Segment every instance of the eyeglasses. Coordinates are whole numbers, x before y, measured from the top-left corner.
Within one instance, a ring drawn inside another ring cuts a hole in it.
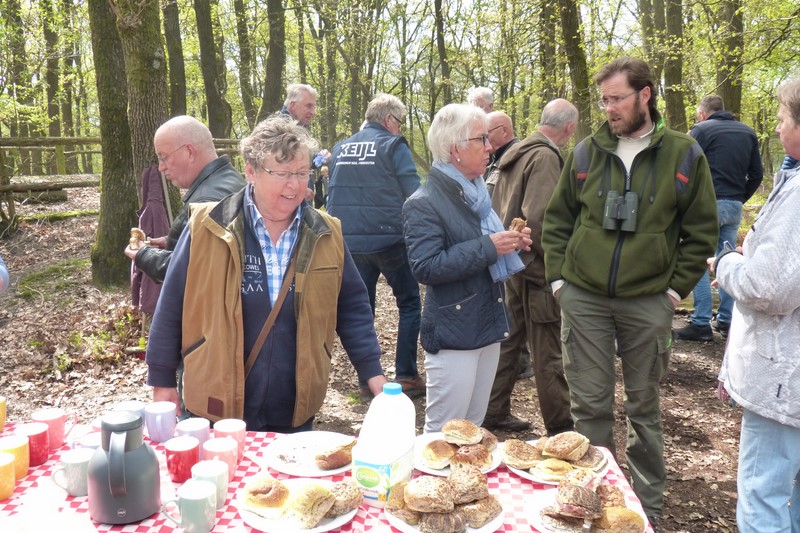
[[[157,160],[161,163],[166,163],[169,157],[170,157],[178,151],[183,148],[187,146],[187,144],[183,144],[175,149],[169,153],[163,156],[157,154]]]
[[[389,113],[388,116],[389,116],[397,122],[398,126],[399,126],[402,128],[404,126],[404,122],[402,121],[397,117],[393,114]]]
[[[605,109],[610,106],[615,106],[621,103],[622,101],[639,92],[639,90],[634,90],[634,91],[624,96],[617,96],[605,97],[597,101],[597,104],[600,109]]]
[[[309,170],[297,172],[281,171],[277,171],[268,169],[262,166],[261,168],[266,172],[276,179],[280,181],[289,181],[290,177],[298,181],[308,181],[311,171]]]
[[[489,137],[488,133],[480,136],[468,138],[461,141],[463,142],[478,141],[482,141],[482,144],[485,146],[489,144]]]
[[[503,123],[492,128],[489,128],[488,131],[490,133],[496,129],[503,127],[504,127]]]

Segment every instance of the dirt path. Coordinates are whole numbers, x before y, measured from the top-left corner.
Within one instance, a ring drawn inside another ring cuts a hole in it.
[[[0,253],[11,270],[12,288],[0,297],[0,393],[8,397],[8,414],[10,421],[25,421],[32,411],[42,406],[57,405],[76,412],[87,423],[119,400],[149,398],[150,390],[145,386],[146,364],[133,357],[116,357],[126,346],[136,342],[138,323],[128,319],[128,291],[102,292],[92,286],[88,252],[96,230],[96,217],[82,217],[54,223],[25,223],[13,238],[0,240]],[[714,394],[717,373],[724,346],[720,336],[711,343],[676,342],[669,373],[662,386],[662,411],[665,429],[668,482],[663,525],[666,531],[735,531],[736,473],[740,412],[716,400]],[[356,400],[356,376],[341,348],[335,354],[329,392],[316,427],[355,435],[368,405]],[[376,326],[384,354],[383,365],[389,379],[394,377],[393,358],[398,315],[389,288],[382,282],[379,287]],[[531,379],[518,381],[513,396],[514,414],[533,421],[534,431],[517,435],[527,439],[543,433],[534,384]],[[18,211],[25,214],[97,208],[99,201],[96,189],[70,189],[67,203],[21,206]],[[620,388],[617,389],[617,450],[624,450],[625,432]],[[24,291],[18,286],[21,278],[37,272],[47,273]],[[422,426],[424,399],[417,399],[418,430]],[[47,268],[71,259],[68,268],[49,272]],[[676,328],[685,324],[687,318],[676,315]],[[499,432],[501,441],[511,435]]]

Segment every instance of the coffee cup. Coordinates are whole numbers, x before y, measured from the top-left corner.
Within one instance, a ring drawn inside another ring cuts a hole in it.
[[[61,464],[52,472],[52,479],[55,484],[66,491],[70,495],[76,497],[88,496],[88,467],[95,450],[88,448],[77,448],[65,451],[61,457]]]
[[[202,446],[210,437],[211,432],[210,427],[210,421],[207,419],[199,417],[193,417],[179,421],[176,427],[176,436],[191,436],[198,439],[200,447],[200,457],[204,459]]]
[[[93,431],[73,441],[72,446],[73,449],[79,448],[96,449],[102,446],[102,442],[101,433]]]
[[[49,429],[48,425],[42,422],[33,422],[18,425],[15,429],[15,434],[26,436],[29,442],[29,466],[38,466],[43,464],[48,460],[49,452]]]
[[[191,469],[199,460],[200,448],[198,440],[194,437],[188,436],[178,436],[168,440],[165,444],[168,472],[173,482],[179,483],[183,483],[191,478]]]
[[[156,442],[165,442],[174,436],[177,423],[176,412],[176,406],[173,402],[167,401],[160,401],[151,403],[145,406],[145,423],[150,440]]]
[[[6,407],[7,401],[4,396],[0,396],[0,432],[4,431],[6,420]]]
[[[215,459],[213,460],[203,460],[192,466],[191,471],[192,479],[204,480],[214,483],[216,490],[216,508],[219,509],[223,507],[227,499],[228,479],[228,465],[221,461]]]
[[[14,492],[16,478],[15,475],[15,456],[10,453],[4,452],[0,452],[0,502],[11,498]]]
[[[135,400],[128,400],[126,401],[119,402],[113,405],[112,411],[130,411],[135,413],[141,417],[144,422],[145,416],[145,403],[141,401]]]
[[[77,422],[77,417],[75,413],[69,413],[58,407],[50,407],[34,411],[31,417],[34,422],[42,422],[48,424],[48,434],[50,450],[54,450],[59,448],[64,444],[65,438],[75,426]],[[67,424],[71,419],[71,424]]]
[[[216,422],[213,427],[215,437],[226,437],[233,438],[237,443],[237,462],[242,460],[244,451],[246,434],[246,424],[243,420],[237,419],[223,419]]]
[[[234,439],[226,437],[220,438],[213,438],[206,441],[203,445],[203,457],[208,460],[215,459],[219,460],[227,464],[229,474],[228,483],[234,479],[237,463],[238,444]]]
[[[14,461],[15,479],[18,480],[23,478],[27,475],[30,464],[29,461],[29,448],[28,437],[21,435],[10,435],[12,436],[0,437],[0,452],[6,452],[14,456]]]
[[[190,479],[176,490],[176,498],[166,501],[162,507],[162,512],[166,518],[187,533],[208,533],[213,529],[216,519],[216,488],[214,484],[204,480]],[[178,513],[177,519],[167,508],[174,505]]]

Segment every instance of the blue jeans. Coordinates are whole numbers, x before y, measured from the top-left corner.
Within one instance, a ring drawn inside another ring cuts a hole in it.
[[[800,533],[800,428],[789,426],[761,416],[745,409],[742,419],[737,484],[738,493],[737,510],[737,523],[740,533]]]
[[[421,308],[419,286],[410,269],[405,244],[401,242],[379,252],[368,254],[352,254],[353,259],[368,292],[370,303],[374,317],[375,311],[376,288],[379,276],[383,274],[395,297],[399,313],[395,367],[396,379],[411,379],[418,376],[417,361],[417,348],[420,325],[420,314]]]
[[[727,241],[732,247],[736,248],[739,227],[742,214],[742,203],[734,200],[717,199],[717,209],[719,225],[719,236],[717,250],[717,255],[723,248],[723,244]],[[693,291],[694,305],[694,312],[691,317],[692,322],[698,326],[709,326],[713,312],[713,304],[709,274],[707,269]],[[720,287],[718,292],[720,301],[717,313],[717,321],[724,324],[730,324],[732,316],[733,298]]]

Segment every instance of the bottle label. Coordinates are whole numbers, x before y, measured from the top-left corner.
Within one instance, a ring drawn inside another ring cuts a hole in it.
[[[353,477],[361,488],[365,503],[378,507],[383,507],[387,500],[391,487],[397,483],[410,479],[413,468],[413,447],[392,463],[386,464],[377,464],[361,461],[354,457],[353,462]]]

